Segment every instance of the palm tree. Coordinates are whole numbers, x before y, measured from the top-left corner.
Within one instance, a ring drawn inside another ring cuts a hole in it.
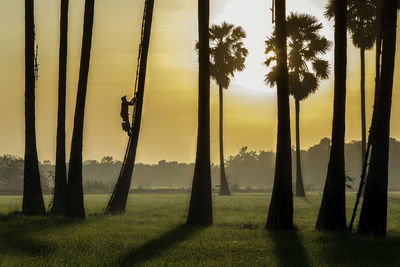
[[[289,72],[289,93],[295,98],[296,116],[296,196],[305,197],[305,193],[302,176],[300,152],[300,102],[306,99],[319,88],[320,80],[329,78],[328,62],[319,57],[324,54],[330,49],[331,43],[324,37],[320,36],[319,32],[323,27],[315,17],[305,14],[297,14],[291,13],[287,19],[287,29],[288,45],[290,49],[288,54]],[[276,51],[276,33],[266,41],[266,53],[268,57],[265,63],[269,67],[272,62],[276,61],[276,56],[273,51]],[[266,82],[271,86],[275,85],[277,76],[275,66],[270,73],[266,76]]]
[[[68,43],[68,16],[69,0],[61,0],[60,36],[59,59],[59,73],[58,96],[58,107],[57,130],[56,160],[55,173],[55,182],[53,204],[51,210],[51,214],[58,215],[65,215],[66,211],[66,203],[67,181],[66,173],[65,144],[65,120],[66,98],[67,51]]]
[[[187,222],[189,224],[211,225],[213,221],[212,214],[211,176],[210,155],[210,71],[209,64],[210,60],[209,41],[209,0],[198,0],[198,12],[199,46],[199,81],[198,124],[197,148],[194,175]]]
[[[215,80],[219,87],[219,117],[220,159],[220,177],[221,181],[220,190],[220,195],[231,195],[228,185],[225,172],[223,146],[223,89],[228,89],[231,77],[233,77],[236,71],[242,71],[245,67],[244,63],[245,59],[248,54],[248,50],[243,47],[242,39],[246,37],[244,30],[240,27],[235,27],[234,25],[223,22],[221,26],[213,25],[210,28],[209,33],[211,45],[210,50],[210,74]]]
[[[275,0],[276,34],[276,45],[277,49],[276,53],[277,69],[277,90],[278,112],[278,125],[277,146],[274,183],[272,195],[266,225],[266,229],[293,229],[293,204],[292,181],[292,169],[291,146],[290,123],[289,90],[289,82],[287,62],[287,43],[286,14],[286,0]]]
[[[108,214],[124,214],[130,187],[135,161],[136,153],[138,143],[141,121],[146,76],[148,52],[149,51],[151,30],[154,5],[154,0],[146,0],[145,6],[144,19],[142,27],[143,32],[142,33],[141,47],[139,53],[139,69],[138,86],[136,94],[136,105],[133,120],[132,133],[130,136],[124,162],[119,175],[118,180],[108,204],[105,213]]]
[[[36,144],[35,115],[35,81],[37,77],[36,74],[35,39],[34,8],[34,0],[25,0],[25,143],[24,166],[24,187],[23,196],[22,213],[26,215],[41,215],[45,214],[45,210],[40,181],[40,177]]]
[[[387,198],[388,176],[389,142],[391,107],[395,61],[396,43],[397,5],[397,0],[384,0],[383,5],[383,36],[382,61],[379,88],[379,95],[374,112],[371,132],[372,136],[371,140],[372,146],[371,158],[363,202],[358,229],[359,233],[367,235],[386,235],[387,217]]]
[[[374,117],[376,114],[375,110],[377,105],[380,76],[380,70],[382,43],[382,21],[383,1],[376,1],[376,16],[375,20],[376,26],[375,54],[375,71],[376,75],[375,82],[374,103],[373,108],[373,116],[371,122],[375,121]],[[372,136],[371,134],[373,126],[372,124],[370,127],[366,151],[363,157],[363,162],[360,183],[356,197],[356,199],[351,218],[349,226],[349,230],[351,231],[355,220],[361,196],[363,194],[365,187],[365,183],[369,158],[371,147],[372,141],[371,143]]]
[[[361,71],[361,82],[360,86],[361,90],[361,119],[362,147],[361,151],[362,155],[362,163],[364,162],[367,143],[366,137],[365,94],[365,51],[372,49],[376,41],[379,27],[377,21],[377,8],[378,0],[348,0],[348,5],[347,9],[348,11],[347,21],[348,29],[351,35],[354,46],[360,49]],[[331,0],[328,5],[325,14],[330,20],[334,17],[334,0]]]
[[[335,0],[335,57],[334,70],[335,74],[333,124],[332,129],[332,142],[326,180],[323,197],[316,226],[316,230],[342,230],[346,229],[345,196],[345,164],[344,153],[345,131],[346,83],[347,57],[347,39],[346,32],[347,0]]]
[[[69,166],[67,192],[67,215],[71,217],[84,218],[85,215],[83,199],[82,176],[82,158],[83,136],[84,116],[87,86],[90,61],[90,55],[92,43],[92,37],[94,14],[94,10],[95,0],[85,0],[84,24],[80,68],[78,87],[75,110],[74,121],[74,125],[71,146]]]

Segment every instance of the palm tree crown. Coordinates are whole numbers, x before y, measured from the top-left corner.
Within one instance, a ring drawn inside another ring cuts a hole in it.
[[[352,41],[354,46],[358,48],[362,48],[368,50],[374,46],[377,35],[379,30],[377,20],[377,1],[381,0],[348,0],[348,6],[347,8],[348,12],[347,21],[348,29],[351,35]],[[325,16],[329,19],[332,19],[334,16],[334,0],[330,0],[326,8]]]
[[[289,93],[297,100],[301,101],[305,99],[317,90],[321,79],[327,79],[329,76],[329,62],[321,58],[331,47],[331,42],[318,33],[323,28],[322,23],[319,23],[316,17],[310,15],[304,14],[291,13],[287,19],[287,37],[289,51],[288,52],[289,86]],[[266,40],[266,51],[267,59],[264,64],[269,67],[276,61],[276,56],[274,52],[276,49],[276,32]],[[274,65],[272,69],[266,76],[265,82],[271,86],[276,83],[277,77],[277,69]]]
[[[246,38],[246,34],[242,27],[233,25],[226,22],[224,22],[220,25],[211,25],[209,29],[210,43],[210,76],[214,78],[217,84],[221,86],[225,89],[229,87],[231,79],[236,71],[242,71],[245,67],[245,59],[248,54],[248,50],[243,47],[242,39]],[[198,44],[196,44],[196,50],[198,50]]]

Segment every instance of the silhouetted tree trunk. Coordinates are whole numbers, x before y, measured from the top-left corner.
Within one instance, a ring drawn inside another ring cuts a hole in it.
[[[292,181],[291,141],[290,128],[289,88],[288,79],[287,56],[287,45],[286,41],[287,37],[286,22],[286,0],[275,0],[275,6],[276,28],[277,56],[277,66],[278,70],[277,85],[278,117],[278,125],[277,146],[274,183],[272,195],[266,225],[266,229],[293,229],[293,204]]]
[[[105,212],[107,214],[124,214],[131,182],[132,175],[134,167],[137,147],[138,143],[141,121],[146,76],[148,52],[150,43],[151,28],[152,22],[154,4],[154,0],[147,0],[145,5],[145,16],[144,35],[143,35],[139,74],[138,87],[136,95],[136,113],[134,117],[132,132],[128,144],[126,159],[126,164],[122,166],[118,180]]]
[[[72,138],[70,155],[67,190],[67,215],[71,217],[84,218],[85,215],[83,199],[82,176],[82,158],[83,138],[84,116],[86,97],[88,77],[90,61],[90,57],[92,42],[92,37],[94,14],[94,10],[95,0],[86,0],[85,2],[84,23],[80,68],[78,87],[75,110],[74,121],[74,125]]]
[[[187,222],[189,224],[211,225],[213,221],[212,214],[211,176],[210,159],[210,82],[209,59],[209,0],[198,0],[199,54],[199,89],[198,112],[198,127],[197,148],[194,175],[192,186],[192,190],[188,215]]]
[[[346,27],[347,0],[335,0],[335,66],[334,105],[332,135],[332,142],[327,177],[325,185],[323,197],[316,226],[316,230],[346,230],[345,198],[345,164],[344,153],[345,131],[345,115],[346,93],[347,46]]]
[[[375,111],[377,106],[380,76],[380,67],[382,44],[382,8],[383,4],[382,1],[377,1],[376,11],[377,10],[376,16],[377,16],[376,20],[377,26],[378,31],[376,41],[376,60],[375,65],[376,71],[375,86],[374,101],[373,110],[373,114],[371,122],[366,150],[363,160],[361,179],[356,198],[355,204],[351,218],[349,226],[349,230],[351,231],[355,220],[361,196],[364,195],[365,187],[365,183],[367,172],[368,162],[371,149],[373,132],[374,127],[373,122],[377,120],[375,119],[376,113]]]
[[[389,142],[391,107],[395,61],[396,43],[397,5],[396,0],[384,0],[383,15],[383,37],[382,60],[379,92],[373,125],[372,147],[371,158],[365,191],[358,229],[360,234],[386,235],[387,217],[387,200],[388,178]]]
[[[364,162],[367,143],[366,142],[366,118],[365,111],[366,113],[365,100],[365,49],[363,46],[360,50],[361,66],[361,121],[362,141],[362,146],[361,151],[362,155],[361,160],[361,166],[363,166],[363,162]]]
[[[25,0],[25,143],[24,166],[24,187],[23,196],[22,213],[26,215],[41,215],[45,214],[45,210],[41,187],[36,144],[35,115],[35,81],[36,77],[35,72],[35,36],[34,13],[34,0]]]
[[[303,182],[301,164],[301,158],[300,137],[300,101],[296,99],[295,98],[296,118],[296,196],[299,197],[305,197],[305,192]]]
[[[66,215],[67,181],[66,172],[65,137],[65,121],[66,99],[66,86],[67,64],[68,31],[68,16],[69,0],[61,0],[60,36],[59,59],[59,73],[58,96],[58,107],[57,130],[56,158],[55,175],[55,182],[53,204],[51,210],[51,214],[56,215]]]
[[[228,185],[225,171],[224,160],[223,139],[223,90],[222,86],[219,86],[219,113],[220,117],[219,126],[219,131],[220,151],[220,177],[221,181],[220,188],[220,195],[229,196],[231,195]]]
[[[374,105],[374,107],[375,107],[377,103],[380,79],[380,70],[381,72],[380,65],[381,60],[383,29],[383,17],[382,19],[383,13],[382,15],[383,9],[383,2],[381,1],[377,1],[377,9],[376,13],[377,17],[376,21],[377,25],[378,32],[376,40],[375,48],[376,50],[375,69],[376,73],[375,84]]]

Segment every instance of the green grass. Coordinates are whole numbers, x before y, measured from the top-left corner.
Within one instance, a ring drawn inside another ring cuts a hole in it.
[[[160,266],[392,266],[400,266],[400,193],[389,193],[388,224],[388,237],[384,238],[364,237],[342,233],[322,233],[313,231],[321,199],[320,193],[312,193],[306,200],[295,198],[295,224],[299,230],[287,232],[268,232],[264,230],[270,196],[266,194],[239,194],[229,197],[213,196],[214,210],[214,226],[206,228],[185,225],[189,194],[140,194],[130,195],[126,216],[102,216],[103,209],[108,199],[107,195],[85,195],[87,220],[72,220],[64,218],[29,217],[6,215],[14,210],[19,210],[21,203],[21,197],[0,196],[0,238],[0,266],[117,266],[121,265]],[[348,213],[349,215],[356,195],[348,194]]]

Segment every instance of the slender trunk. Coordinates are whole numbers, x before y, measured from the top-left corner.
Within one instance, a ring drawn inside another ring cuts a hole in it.
[[[220,177],[221,181],[220,186],[220,195],[224,195],[227,196],[231,195],[228,185],[226,176],[225,171],[224,159],[223,140],[223,90],[222,86],[219,86],[219,113],[220,117],[219,124],[219,131],[220,151]]]
[[[277,82],[278,119],[277,151],[276,156],[274,185],[265,228],[270,230],[277,229],[293,229],[293,204],[292,181],[291,141],[290,128],[289,90],[287,60],[287,46],[286,41],[287,37],[286,22],[286,0],[275,0],[275,7],[276,24],[277,58],[278,73]]]
[[[376,45],[376,50],[375,69],[376,73],[375,84],[374,105],[374,110],[376,106],[379,94],[380,77],[381,67],[382,44],[383,32],[383,2],[381,1],[377,1],[377,18],[376,20],[378,32],[375,47]]]
[[[387,217],[387,199],[388,177],[389,144],[390,124],[393,83],[395,61],[396,43],[397,5],[396,0],[384,0],[383,17],[383,36],[382,63],[379,90],[379,96],[377,102],[376,113],[373,124],[373,133],[371,158],[367,180],[358,229],[359,233],[367,235],[386,235]]]
[[[362,145],[361,152],[362,157],[361,158],[361,165],[362,167],[365,158],[366,146],[366,120],[365,93],[365,50],[363,47],[360,49],[361,67],[361,121]]]
[[[300,138],[300,116],[299,118],[300,112],[300,101],[296,99],[295,98],[296,116],[296,196],[299,197],[305,197],[305,193],[302,175],[301,163],[301,159]]]
[[[82,158],[83,136],[84,116],[86,97],[88,77],[90,61],[90,57],[92,42],[92,37],[94,14],[94,10],[95,0],[86,0],[85,3],[84,24],[81,57],[79,78],[74,119],[74,125],[71,146],[69,166],[67,192],[67,215],[71,217],[84,218],[85,215],[83,199],[82,176]]]
[[[379,94],[380,68],[381,55],[382,43],[381,45],[382,37],[382,2],[378,0],[377,5],[377,17],[376,22],[378,31],[376,41],[376,60],[375,65],[376,69],[375,88],[374,101],[373,110],[373,114],[369,131],[367,146],[362,167],[362,171],[361,175],[360,184],[358,190],[354,207],[349,226],[349,231],[351,231],[355,220],[361,196],[364,195],[366,175],[367,175],[367,168],[371,149],[373,133],[374,126],[373,124],[375,120],[376,115],[377,103]]]
[[[55,175],[55,182],[53,204],[51,210],[51,214],[56,215],[66,215],[66,196],[67,186],[65,144],[65,121],[66,99],[66,86],[67,64],[68,30],[68,16],[69,0],[61,0],[60,36],[59,59],[59,73],[58,96],[58,107],[57,130],[56,158]]]
[[[345,165],[344,152],[345,130],[345,115],[346,93],[347,46],[346,27],[346,16],[347,0],[335,0],[335,81],[334,90],[334,111],[332,133],[332,142],[326,182],[322,201],[316,226],[316,230],[346,230],[345,198]]]
[[[125,210],[131,182],[135,161],[137,148],[139,137],[142,113],[147,66],[147,61],[150,42],[151,30],[154,5],[154,0],[147,0],[145,4],[145,19],[141,53],[139,73],[138,88],[136,95],[136,105],[133,124],[132,133],[129,139],[127,150],[123,166],[122,166],[118,180],[105,212],[107,214],[123,214]]]
[[[35,68],[34,64],[35,60],[35,36],[34,13],[34,0],[25,0],[25,144],[24,167],[24,187],[23,196],[22,213],[26,215],[41,215],[45,214],[45,210],[41,187],[37,153],[36,142],[35,117]]]
[[[188,224],[211,225],[213,221],[212,212],[211,178],[210,157],[210,82],[209,59],[209,0],[198,0],[199,54],[199,81],[198,120],[198,125],[197,148],[194,175],[192,186],[192,190],[188,215],[187,220]]]

